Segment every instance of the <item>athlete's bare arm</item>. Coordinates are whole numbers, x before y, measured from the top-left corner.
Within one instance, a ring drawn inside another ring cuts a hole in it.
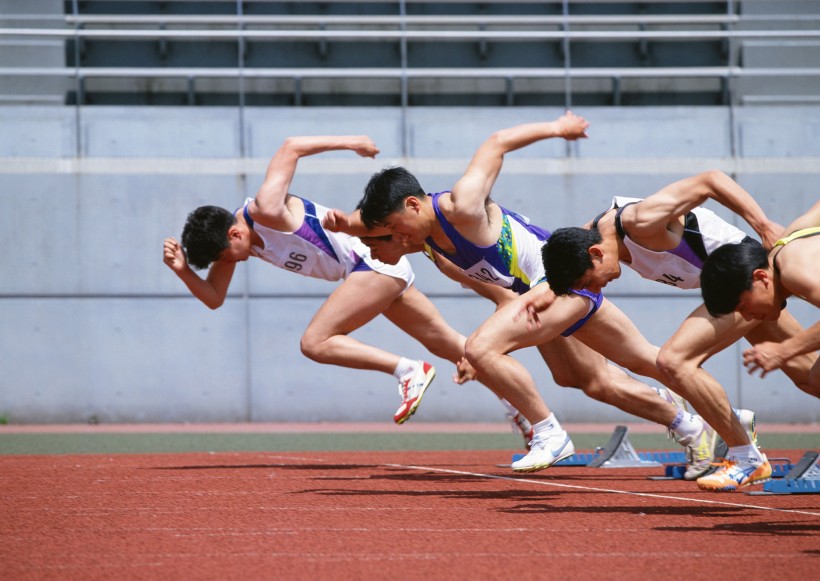
[[[352,136],[304,136],[287,138],[269,163],[264,181],[248,209],[252,218],[267,227],[283,231],[293,231],[301,224],[301,216],[294,216],[286,203],[288,192],[300,158],[332,150],[351,150],[363,157],[374,157],[380,152],[369,137],[362,135]]]
[[[164,239],[163,261],[183,282],[192,294],[211,309],[219,308],[224,302],[237,263],[219,260],[212,264],[205,279],[201,278],[188,264],[181,244],[173,237]]]
[[[455,225],[470,224],[486,224],[488,218],[485,205],[500,171],[506,154],[541,140],[556,137],[572,140],[587,137],[586,130],[590,124],[583,118],[568,112],[555,121],[525,124],[498,131],[492,135],[478,148],[465,172],[452,189],[448,207],[443,209],[449,221]]]
[[[723,205],[744,219],[758,234],[766,247],[770,249],[783,231],[782,226],[768,219],[762,209],[752,196],[726,174],[717,170],[712,170],[689,177],[666,186],[640,203],[627,206],[621,214],[621,220],[631,239],[644,247],[655,250],[665,250],[673,247],[678,239],[682,225],[681,219],[686,213],[712,199]]]

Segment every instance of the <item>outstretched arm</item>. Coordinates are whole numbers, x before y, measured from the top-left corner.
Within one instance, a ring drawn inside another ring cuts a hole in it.
[[[264,181],[249,209],[252,218],[265,226],[280,230],[286,230],[294,226],[292,216],[286,205],[288,191],[297,167],[297,163],[300,158],[332,150],[351,150],[363,157],[374,157],[380,152],[369,137],[362,135],[352,136],[304,136],[287,138],[269,163]]]
[[[502,166],[505,154],[542,140],[555,137],[559,137],[570,140],[587,137],[586,130],[590,124],[583,118],[568,112],[556,120],[549,122],[532,123],[520,125],[498,131],[492,135],[477,150],[464,174],[453,187],[451,196],[453,207],[448,219],[456,223],[461,219],[469,220],[481,216],[486,216],[484,206]]]
[[[339,209],[330,209],[326,214],[322,221],[322,226],[327,230],[334,232],[341,232],[352,236],[356,236],[361,238],[387,236],[391,234],[390,230],[383,227],[368,229],[361,220],[359,209],[349,214]]]
[[[701,205],[711,198],[741,217],[758,233],[765,247],[771,248],[783,231],[782,226],[768,219],[762,209],[749,193],[722,171],[712,170],[667,185],[656,193],[646,198],[644,202],[630,206],[622,213],[622,218],[628,225],[629,236],[637,241],[652,239],[666,234],[668,225],[696,207]]]
[[[194,271],[189,266],[182,247],[174,237],[164,239],[163,261],[183,282],[192,294],[211,309],[216,309],[223,304],[232,278],[236,263],[218,260],[211,265],[207,276],[204,280]]]

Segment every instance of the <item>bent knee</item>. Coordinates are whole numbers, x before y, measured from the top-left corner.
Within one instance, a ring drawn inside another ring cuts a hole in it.
[[[678,380],[688,374],[695,370],[698,366],[695,361],[682,356],[679,352],[664,347],[660,351],[657,360],[657,368],[662,377],[674,381]]]
[[[322,343],[316,336],[306,333],[301,337],[300,344],[300,349],[302,354],[306,357],[317,362],[321,362],[322,358],[322,352],[321,345]]]
[[[467,360],[474,368],[479,369],[484,361],[492,354],[493,350],[492,348],[493,344],[489,337],[479,331],[475,331],[466,341],[464,349],[464,355]]]

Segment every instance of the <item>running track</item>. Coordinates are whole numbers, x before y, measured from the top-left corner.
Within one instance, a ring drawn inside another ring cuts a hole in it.
[[[683,481],[648,481],[659,469],[619,469],[556,468],[525,476],[514,475],[503,465],[511,460],[507,451],[249,452],[31,456],[0,456],[0,576],[7,579],[496,579],[521,577],[535,579],[645,579],[681,575],[691,580],[730,576],[743,579],[811,579],[820,565],[820,495],[764,496],[706,493]],[[800,458],[800,450],[769,451],[770,455]]]

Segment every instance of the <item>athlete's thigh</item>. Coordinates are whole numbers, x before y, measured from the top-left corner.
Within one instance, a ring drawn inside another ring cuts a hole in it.
[[[767,341],[779,343],[803,331],[804,327],[799,323],[789,311],[784,309],[776,321],[763,321],[744,336],[753,345]],[[818,360],[817,352],[800,355],[789,360],[781,368],[784,373],[797,384],[808,383],[812,368]]]
[[[397,326],[411,336],[419,340],[434,335],[439,337],[452,335],[460,340],[462,347],[465,337],[453,329],[447,322],[431,300],[412,284],[407,290],[393,301],[384,311],[384,315]]]
[[[608,299],[604,299],[600,309],[572,336],[608,359],[639,374],[653,376],[657,375],[656,364],[659,348],[649,342],[626,314]]]
[[[576,295],[556,297],[552,304],[543,311],[538,313],[539,325],[528,328],[526,315],[522,315],[522,310],[527,305],[525,296],[520,296],[502,306],[481,325],[474,335],[478,335],[492,339],[496,351],[507,353],[519,349],[540,344],[552,340],[588,313],[590,306],[589,299]]]
[[[364,271],[351,273],[329,296],[316,313],[310,323],[308,329],[313,332],[329,336],[339,334],[347,334],[359,328],[384,312],[402,292],[406,283],[402,280],[372,271]]]
[[[608,371],[608,365],[606,360],[603,356],[573,337],[558,336],[547,342],[538,345],[537,348],[551,372],[556,383],[561,386],[582,387],[589,384],[594,378],[603,378]]]
[[[732,313],[718,317],[713,317],[709,314],[704,305],[700,305],[690,314],[667,342],[662,346],[662,351],[674,356],[678,360],[693,361],[700,365],[705,360],[736,342],[758,325],[759,321],[746,321],[737,313]]]

